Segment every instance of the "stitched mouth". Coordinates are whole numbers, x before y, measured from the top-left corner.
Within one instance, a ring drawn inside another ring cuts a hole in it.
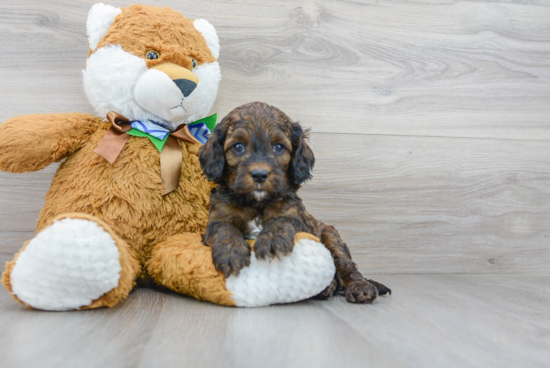
[[[179,104],[175,106],[170,108],[170,110],[178,108],[182,107],[181,108],[187,113],[187,111],[183,105],[184,100],[183,97]]]

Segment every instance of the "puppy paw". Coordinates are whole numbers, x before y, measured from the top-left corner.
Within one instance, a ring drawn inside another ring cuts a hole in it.
[[[354,281],[346,287],[346,292],[345,296],[347,301],[351,303],[370,303],[375,300],[378,295],[378,291],[375,285],[366,280],[360,280],[358,281]]]
[[[250,265],[250,254],[251,256],[250,246],[243,239],[232,239],[215,244],[212,248],[212,256],[214,265],[216,269],[224,274],[225,278],[227,278],[231,275],[238,276],[242,269]]]
[[[333,296],[334,294],[337,290],[339,286],[336,278],[334,278],[329,286],[326,287],[322,292],[315,296],[310,299],[321,300],[326,300]]]
[[[373,280],[366,280],[369,281],[371,283],[376,287],[378,291],[378,295],[382,296],[387,294],[391,295],[392,293],[391,289],[382,284],[377,282]]]
[[[280,257],[291,253],[294,246],[294,234],[280,233],[272,231],[265,231],[265,228],[258,236],[254,245],[254,251],[257,258],[262,259]]]

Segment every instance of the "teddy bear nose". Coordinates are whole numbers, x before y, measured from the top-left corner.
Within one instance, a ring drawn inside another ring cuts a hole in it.
[[[190,80],[186,79],[178,79],[174,80],[174,82],[178,87],[181,91],[183,93],[184,97],[188,97],[194,90],[197,86],[198,85],[194,82]]]

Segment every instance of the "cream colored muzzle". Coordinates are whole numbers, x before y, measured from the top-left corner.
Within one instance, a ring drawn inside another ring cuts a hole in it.
[[[186,97],[190,96],[197,86],[199,82],[198,77],[193,73],[187,69],[172,63],[164,63],[153,67],[144,72],[137,80],[134,90],[134,97],[136,101],[141,107],[162,118],[169,121],[179,121],[184,119],[189,115],[184,106],[184,101]]]
[[[183,93],[184,97],[188,97],[193,91],[196,87],[199,81],[197,76],[187,69],[172,63],[164,63],[158,65],[151,68],[150,69],[158,70],[166,74],[174,82]]]

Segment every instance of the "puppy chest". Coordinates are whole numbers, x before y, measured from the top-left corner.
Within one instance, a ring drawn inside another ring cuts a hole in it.
[[[257,238],[261,231],[262,231],[263,227],[261,223],[261,220],[257,217],[249,222],[248,225],[246,233],[244,235],[245,239],[250,239],[252,240]]]

